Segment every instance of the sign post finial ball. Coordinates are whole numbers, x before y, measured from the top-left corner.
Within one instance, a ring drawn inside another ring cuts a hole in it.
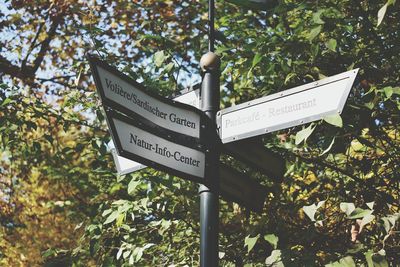
[[[219,69],[220,64],[220,60],[218,56],[214,53],[210,51],[203,55],[200,60],[200,66],[202,70],[202,71],[206,72],[207,71],[214,71]]]

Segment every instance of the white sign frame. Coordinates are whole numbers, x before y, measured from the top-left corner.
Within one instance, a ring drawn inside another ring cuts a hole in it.
[[[216,118],[220,136],[223,143],[227,143],[299,125],[314,121],[336,113],[341,113],[358,72],[359,68],[314,82],[250,101],[219,111]],[[316,92],[325,94],[323,95],[313,96]],[[302,112],[298,114],[294,113],[298,110]],[[273,120],[269,119],[274,116]],[[320,103],[323,99],[324,103]]]
[[[161,137],[156,134],[146,125],[131,119],[121,114],[111,110],[106,110],[106,114],[109,127],[111,131],[112,138],[117,150],[118,154],[123,157],[146,165],[147,166],[163,171],[182,178],[192,180],[198,182],[205,183],[206,172],[206,168],[208,157],[208,152],[194,144],[190,147],[174,142],[173,137]],[[129,132],[130,136],[125,135]],[[120,136],[124,133],[124,137]]]

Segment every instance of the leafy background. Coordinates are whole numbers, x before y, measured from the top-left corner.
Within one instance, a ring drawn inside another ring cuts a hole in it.
[[[53,0],[49,1],[3,0],[0,4],[0,148],[0,266],[199,266],[199,205],[197,185],[151,169],[124,176],[117,176],[107,144],[110,140],[85,56],[88,51],[94,52],[108,62],[161,95],[169,95],[201,81],[198,60],[206,50],[207,1],[184,0],[92,1]],[[400,21],[399,3],[394,0],[353,1],[349,0],[304,1],[282,0],[271,6],[255,5],[243,0],[216,2],[217,53],[221,56],[221,108],[277,92],[355,68],[360,68],[360,73],[342,115],[263,136],[264,145],[285,157],[287,170],[281,182],[248,169],[244,171],[270,189],[262,214],[255,214],[234,203],[221,201],[219,250],[220,266],[398,266],[400,262],[399,213],[399,184],[400,144],[399,127],[400,89],[399,85]]]

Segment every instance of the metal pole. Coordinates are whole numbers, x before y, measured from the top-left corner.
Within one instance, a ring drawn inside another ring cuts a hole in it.
[[[204,185],[200,185],[199,189],[200,203],[200,267],[217,267],[219,259],[218,241],[219,207],[219,177],[218,173],[219,163],[219,147],[216,133],[211,133],[208,139],[208,144],[210,151],[210,159],[206,167],[206,181],[208,181],[208,187]],[[214,0],[209,0],[209,32],[208,36],[209,44],[209,52],[202,57],[200,61],[201,68],[204,72],[203,76],[201,89],[202,103],[202,109],[211,121],[213,126],[215,126],[216,114],[219,109],[220,96],[219,87],[219,58],[213,53],[214,49]],[[211,129],[216,131],[216,128]]]
[[[208,34],[209,46],[209,51],[214,52],[215,33],[214,25],[214,21],[215,5],[214,0],[209,0],[209,11],[208,15],[209,17]]]
[[[218,145],[216,135],[210,135],[209,141],[210,151],[209,161],[207,162],[206,177],[205,177],[208,182],[208,187],[201,185],[199,189],[200,201],[200,267],[218,267],[218,235],[219,213],[219,177],[218,173],[219,157]],[[215,123],[216,107],[216,99],[219,99],[219,89],[218,82],[219,78],[217,73],[209,72],[205,72],[202,83],[202,108],[206,115]]]

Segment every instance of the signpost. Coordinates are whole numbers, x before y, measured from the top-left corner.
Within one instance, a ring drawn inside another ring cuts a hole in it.
[[[214,53],[214,0],[209,0],[209,52],[203,56],[200,62],[203,72],[203,78],[201,88],[201,110],[178,101],[189,103],[199,108],[198,94],[194,91],[175,100],[167,99],[150,92],[141,85],[95,57],[88,56],[93,76],[105,110],[108,123],[116,149],[112,149],[119,173],[126,173],[149,166],[183,178],[199,182],[200,210],[200,267],[218,267],[218,245],[219,195],[244,205],[256,211],[262,210],[267,192],[266,188],[235,170],[219,162],[220,152],[228,153],[270,176],[280,178],[283,174],[284,162],[270,152],[259,142],[248,138],[321,119],[332,114],[341,113],[357,73],[358,69],[346,72],[321,80],[251,101],[219,111],[220,94],[219,89],[219,59]]]
[[[219,168],[220,184],[220,193],[221,197],[228,201],[234,201],[256,212],[260,212],[264,204],[267,192],[266,188],[247,176],[222,163]],[[265,172],[267,168],[263,162],[270,162],[276,167],[272,168],[276,172],[266,172],[275,178],[282,176],[283,168],[281,171],[281,166],[283,166],[283,160],[266,149],[261,149],[261,144],[251,141],[250,143],[246,140],[243,142],[238,142],[227,144],[224,151],[241,159],[245,162],[252,166],[259,167]],[[109,145],[114,159],[118,174],[123,175],[146,168],[147,166],[119,155],[112,140]],[[181,91],[181,95],[175,97],[173,100],[196,107],[200,107],[200,89],[186,90]],[[251,157],[254,154],[247,152],[250,145],[251,150],[256,152],[255,157]]]
[[[223,143],[231,142],[303,124],[337,113],[341,113],[355,78],[358,72],[358,69],[339,74],[328,78],[264,97],[222,110],[217,115],[217,122],[221,139]]]

